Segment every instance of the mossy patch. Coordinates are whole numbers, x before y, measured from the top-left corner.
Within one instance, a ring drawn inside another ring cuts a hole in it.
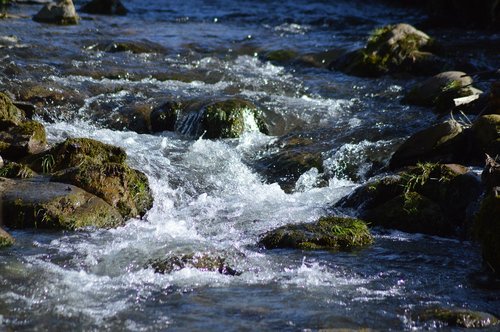
[[[276,50],[268,52],[264,55],[264,58],[269,61],[278,62],[286,62],[290,61],[294,59],[298,56],[297,52],[296,52],[292,50],[288,50],[284,49],[286,50]]]
[[[7,247],[12,246],[15,242],[14,238],[4,230],[1,227],[0,230],[0,249],[3,248]]]
[[[493,326],[499,324],[499,320],[491,314],[469,310],[461,309],[434,308],[425,310],[418,315],[420,321],[437,321],[445,326],[459,328],[484,328]]]
[[[283,248],[287,248],[311,250],[348,250],[368,245],[373,243],[373,239],[366,225],[363,221],[351,218],[333,217],[324,217],[314,223],[306,224],[290,225],[284,226],[266,233],[259,244],[268,249]]]
[[[21,164],[14,162],[9,162],[1,168],[0,169],[0,177],[13,178],[21,178],[21,179],[34,177],[37,174],[27,166],[23,164]]]
[[[0,92],[0,130],[13,125],[17,125],[22,122],[25,118],[24,112],[18,108],[13,104],[11,99],[4,93]]]

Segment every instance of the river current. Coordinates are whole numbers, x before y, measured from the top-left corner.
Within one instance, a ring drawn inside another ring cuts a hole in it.
[[[300,62],[278,63],[265,60],[266,51],[288,49],[301,54],[348,51],[362,46],[371,30],[386,23],[417,22],[423,13],[359,1],[142,1],[122,1],[130,11],[126,17],[83,15],[80,25],[64,27],[35,23],[30,18],[40,7],[31,5],[11,7],[19,19],[0,20],[2,87],[13,90],[35,83],[66,93],[68,98],[43,105],[36,116],[45,123],[50,143],[70,137],[89,137],[125,148],[129,164],[147,174],[154,196],[154,206],[141,220],[131,219],[124,227],[108,230],[87,229],[75,232],[55,232],[28,230],[10,231],[17,241],[14,247],[0,251],[0,330],[75,330],[188,331],[215,330],[238,331],[346,329],[404,330],[437,328],[416,320],[418,310],[432,306],[463,308],[488,312],[500,317],[500,292],[475,287],[469,277],[481,268],[480,249],[472,242],[385,230],[374,229],[375,243],[366,249],[344,253],[285,250],[264,251],[256,245],[262,234],[281,225],[313,221],[332,212],[333,204],[385,168],[391,153],[405,137],[439,120],[429,109],[399,104],[404,90],[419,78],[410,77],[359,78]],[[155,135],[130,130],[120,122],[130,105],[153,104],[163,98],[214,98],[236,96],[251,100],[263,110],[271,135],[250,132],[237,139],[212,140],[194,139],[166,131]],[[301,175],[290,194],[259,171],[258,161],[279,152],[282,137],[305,137],[312,142],[309,148],[322,153],[324,174],[313,168]],[[492,45],[500,36],[479,31],[432,29],[428,32],[479,69],[491,69],[500,64],[497,51],[470,47],[475,44]],[[235,277],[190,268],[159,275],[146,265],[151,259],[184,253],[212,253],[226,257],[230,266],[243,273]],[[109,53],[98,49],[101,43],[118,40],[154,42],[166,48],[162,53]],[[326,179],[320,187],[317,178]]]

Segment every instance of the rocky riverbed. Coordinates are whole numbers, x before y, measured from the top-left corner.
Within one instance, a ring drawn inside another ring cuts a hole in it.
[[[162,330],[167,329],[293,330],[333,328],[372,329],[497,328],[500,311],[500,90],[499,5],[494,0],[470,8],[470,2],[354,2],[258,1],[250,5],[237,1],[202,2],[76,1],[3,1],[0,35],[0,196],[0,327],[17,330],[86,329]]]

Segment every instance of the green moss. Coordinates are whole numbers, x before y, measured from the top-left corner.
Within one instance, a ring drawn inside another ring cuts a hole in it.
[[[13,245],[15,241],[10,235],[1,228],[0,229],[0,249],[3,248],[8,247]]]
[[[11,99],[5,94],[0,92],[0,130],[7,124],[18,124],[24,119],[24,115],[23,111],[14,106]]]
[[[21,123],[18,127],[19,133],[23,135],[31,136],[31,138],[35,140],[44,144],[46,143],[46,134],[44,126],[40,123],[36,121],[26,121]]]
[[[451,309],[437,308],[435,309],[428,309],[419,315],[419,319],[425,321],[433,320],[441,322],[450,327],[473,328],[483,328],[497,325],[499,322],[497,318],[491,315],[486,313],[460,309]]]
[[[351,218],[331,217],[320,218],[316,223],[283,226],[266,234],[260,242],[261,245],[268,249],[281,248],[290,248],[310,250],[322,249],[327,250],[346,250],[371,244],[373,239],[366,225],[363,221]]]
[[[206,131],[204,138],[235,138],[240,137],[243,132],[248,129],[253,130],[258,130],[267,134],[267,129],[262,118],[261,113],[254,105],[247,101],[239,99],[229,99],[212,103],[206,106],[204,110],[203,121],[203,126]],[[255,121],[256,128],[252,128],[252,121]]]
[[[9,162],[9,163],[4,166],[5,167],[0,168],[0,177],[15,178],[30,178],[36,175],[35,172],[25,165],[14,162]]]

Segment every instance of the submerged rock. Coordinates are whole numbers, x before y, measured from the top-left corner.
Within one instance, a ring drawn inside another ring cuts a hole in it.
[[[0,249],[3,248],[8,247],[14,244],[15,242],[14,238],[4,230],[0,227]]]
[[[34,21],[45,23],[49,23],[63,25],[71,25],[78,24],[79,18],[77,14],[74,6],[72,0],[58,0],[58,1],[49,3],[44,6],[33,18]]]
[[[159,259],[151,261],[149,265],[154,269],[155,273],[167,274],[186,268],[194,268],[203,271],[216,271],[224,275],[238,276],[242,273],[235,270],[226,264],[225,259],[221,257],[203,253],[204,254],[197,254],[188,254],[180,256],[172,256],[165,259]]]
[[[355,209],[361,218],[374,225],[406,231],[445,236],[456,236],[467,230],[468,207],[475,203],[482,191],[481,184],[475,175],[468,173],[467,168],[460,165],[426,163],[411,167],[401,172],[396,176],[389,176],[369,183],[357,189],[350,195],[337,203],[336,207]]]
[[[267,249],[285,248],[315,250],[348,250],[368,245],[373,243],[373,239],[366,225],[363,221],[351,218],[335,217],[324,217],[313,223],[308,223],[293,225],[287,225],[276,229],[264,234],[264,237],[260,240],[259,244]]]
[[[126,15],[128,11],[125,7],[120,0],[93,0],[83,6],[79,9],[83,12],[92,14],[113,15]]]
[[[438,111],[449,111],[455,107],[454,99],[457,98],[471,96],[478,96],[482,92],[472,87],[472,78],[463,72],[455,71],[449,71],[438,74],[415,85],[408,91],[404,97],[403,102],[411,104],[430,107],[434,107]]]
[[[93,50],[102,51],[112,53],[126,52],[130,52],[135,54],[148,53],[164,53],[168,50],[161,45],[147,40],[117,40],[115,41],[100,42],[87,47],[88,49]]]
[[[424,322],[428,322],[432,321],[440,323],[443,326],[458,328],[485,328],[498,325],[500,322],[496,317],[488,313],[469,310],[465,309],[447,308],[430,308],[432,309],[427,309],[418,314],[419,321]]]
[[[0,190],[2,209],[2,222],[7,226],[13,228],[44,228],[66,230],[72,230],[83,227],[89,227],[110,228],[122,225],[124,220],[117,210],[112,207],[103,200],[81,189],[71,185],[60,183],[29,180],[16,180],[0,178]]]
[[[71,138],[55,146],[41,155],[31,158],[31,165],[34,170],[51,174],[53,181],[69,183],[79,187],[101,198],[114,207],[125,217],[132,217],[143,216],[152,205],[153,201],[147,177],[141,172],[130,168],[125,162],[127,156],[123,149],[88,138]]]
[[[259,131],[267,134],[268,130],[263,120],[262,113],[255,105],[248,101],[236,98],[213,101],[199,101],[195,100],[183,102],[168,102],[152,112],[152,120],[156,120],[153,128],[166,130],[173,127],[177,131],[185,135],[196,137],[202,136],[209,139],[224,138],[235,138],[239,137],[246,131]]]
[[[445,65],[443,61],[433,54],[427,51],[432,47],[433,41],[428,35],[408,24],[400,23],[402,24],[389,25],[375,30],[371,35],[365,47],[345,55],[333,63],[333,68],[338,69],[348,74],[360,76],[376,77],[386,73],[405,72],[412,72],[420,74],[433,73],[441,71]]]

